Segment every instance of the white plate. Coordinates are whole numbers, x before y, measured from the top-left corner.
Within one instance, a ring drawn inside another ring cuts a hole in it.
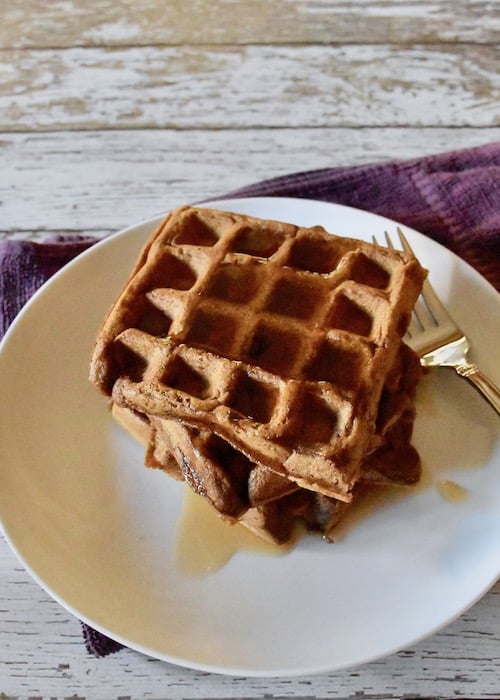
[[[277,558],[241,552],[219,571],[205,578],[188,577],[173,563],[174,533],[181,503],[181,485],[158,472],[142,468],[143,451],[113,424],[103,400],[87,382],[89,356],[98,326],[128,273],[144,240],[156,225],[157,219],[131,228],[99,244],[68,265],[37,293],[10,328],[0,351],[0,520],[7,540],[35,579],[60,603],[84,621],[134,649],[177,664],[215,672],[259,676],[293,675],[335,670],[365,662],[409,646],[447,624],[484,594],[500,574],[500,456],[498,416],[467,383],[448,370],[434,371],[421,385],[415,441],[427,466],[432,468],[433,480],[452,479],[468,489],[469,498],[461,504],[444,501],[433,483],[381,507],[362,519],[332,546],[315,537],[305,538],[293,552]],[[437,244],[403,226],[422,263],[430,269],[433,282],[466,332],[474,339],[475,356],[496,382],[500,382],[500,296],[469,266]],[[394,223],[362,211],[314,201],[277,198],[225,200],[211,206],[308,225],[321,224],[333,232],[366,238],[395,228]]]

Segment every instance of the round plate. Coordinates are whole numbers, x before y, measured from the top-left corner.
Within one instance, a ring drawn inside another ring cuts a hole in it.
[[[125,230],[96,245],[56,274],[28,303],[9,330],[0,350],[0,520],[7,540],[31,574],[62,605],[95,628],[129,646],[157,658],[196,669],[250,676],[288,676],[335,670],[369,661],[410,645],[441,628],[474,603],[496,581],[500,571],[500,456],[498,416],[470,385],[447,368],[433,371],[420,384],[415,439],[427,472],[422,486],[369,510],[332,545],[315,536],[306,537],[287,555],[275,557],[240,552],[225,566],[208,577],[190,577],[175,564],[176,525],[182,503],[182,486],[158,471],[143,468],[143,450],[112,422],[104,399],[87,381],[89,360],[100,323],[127,276],[142,245],[159,221],[155,219]],[[500,296],[474,270],[444,248],[406,227],[402,227],[441,296],[474,343],[474,356],[495,381],[500,383]],[[316,201],[275,198],[216,201],[209,206],[306,225],[320,224],[334,233],[368,239],[396,229],[395,223],[362,211]],[[444,499],[436,486],[443,480],[457,482],[468,496],[460,503]]]

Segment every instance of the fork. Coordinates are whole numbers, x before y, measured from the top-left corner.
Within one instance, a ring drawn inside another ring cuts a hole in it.
[[[470,349],[470,343],[468,339],[449,314],[428,280],[425,280],[421,294],[415,306],[410,324],[404,339],[420,358],[421,365],[427,367],[452,367],[460,376],[465,378],[475,386],[490,403],[500,415],[500,389],[473,363],[468,361],[467,356]],[[415,254],[399,226],[397,230],[402,249],[415,258]],[[387,248],[395,248],[386,230],[385,235]]]

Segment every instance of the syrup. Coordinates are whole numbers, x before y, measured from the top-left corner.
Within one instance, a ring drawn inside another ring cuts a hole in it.
[[[443,499],[455,504],[459,504],[465,502],[469,496],[469,491],[454,481],[446,480],[442,480],[437,483],[437,489]]]
[[[274,556],[286,554],[292,547],[295,539],[290,543],[279,545],[264,540],[239,523],[229,524],[220,518],[209,502],[185,485],[182,508],[177,527],[175,547],[175,556],[177,564],[182,572],[191,576],[201,577],[211,574],[223,567],[237,552],[250,552],[262,555]]]
[[[231,524],[219,517],[211,505],[186,485],[183,491],[183,502],[176,533],[175,554],[176,563],[183,573],[195,577],[202,577],[214,573],[228,563],[234,555],[240,552],[248,552],[261,555],[274,556],[284,555],[293,548],[304,532],[298,527],[290,542],[280,545],[264,540],[239,523]],[[368,518],[374,513],[421,489],[426,490],[432,482],[424,477],[419,485],[408,487],[382,485],[378,487],[373,485],[362,494],[347,512],[335,530],[334,540],[342,540],[359,522]],[[458,504],[465,502],[469,496],[469,491],[452,480],[442,480],[434,483],[442,498],[451,503]]]

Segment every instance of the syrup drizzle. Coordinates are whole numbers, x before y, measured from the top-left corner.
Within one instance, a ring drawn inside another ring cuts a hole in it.
[[[215,573],[229,562],[233,556],[241,552],[247,552],[261,555],[278,556],[288,553],[304,533],[299,527],[289,543],[280,545],[264,540],[239,523],[229,524],[220,517],[209,503],[186,485],[183,494],[183,503],[177,527],[175,545],[175,560],[178,567],[184,574],[194,577],[202,577]],[[334,540],[342,540],[354,526],[374,513],[395,502],[417,492],[426,490],[434,483],[430,476],[424,472],[420,483],[411,487],[402,487],[383,485],[378,487],[374,485],[354,503],[335,530]],[[441,479],[433,484],[443,499],[454,504],[461,504],[467,501],[470,495],[469,491],[454,481]]]
[[[437,483],[437,490],[444,500],[456,504],[464,503],[468,499],[470,494],[468,490],[452,480],[442,480]]]
[[[295,541],[289,544],[279,545],[264,540],[239,523],[229,524],[217,515],[212,506],[190,488],[185,485],[181,513],[177,527],[175,547],[176,564],[183,573],[195,577],[202,577],[214,573],[228,563],[233,556],[241,551],[271,556],[282,555],[290,551]]]

